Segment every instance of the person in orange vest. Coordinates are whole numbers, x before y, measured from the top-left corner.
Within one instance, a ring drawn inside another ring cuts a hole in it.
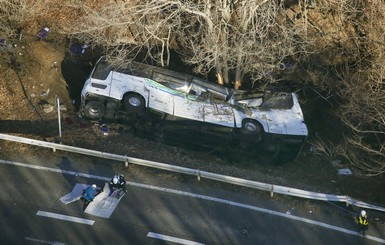
[[[367,214],[365,210],[361,210],[359,214],[357,215],[356,220],[359,226],[359,230],[361,235],[364,236],[366,235],[366,231],[368,230],[368,221]]]

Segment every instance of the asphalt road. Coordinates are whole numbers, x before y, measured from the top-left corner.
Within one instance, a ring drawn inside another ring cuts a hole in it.
[[[104,184],[103,178],[108,179],[111,175],[105,169],[107,165],[89,162],[79,165],[73,164],[67,158],[67,162],[31,163],[17,166],[10,162],[0,162],[0,175],[2,182],[0,196],[1,227],[0,236],[2,244],[186,244],[191,245],[206,244],[241,245],[268,244],[298,245],[303,244],[385,244],[385,231],[383,226],[372,224],[367,239],[358,236],[353,222],[348,216],[330,217],[323,213],[322,204],[315,208],[316,212],[298,212],[294,209],[288,209],[288,204],[283,200],[272,199],[267,195],[259,195],[259,199],[247,192],[240,192],[235,189],[223,188],[219,185],[205,185],[187,183],[177,178],[173,178],[152,172],[153,176],[139,181],[132,176],[128,179],[128,192],[122,199],[110,218],[106,219],[84,213],[80,201],[65,205],[58,199],[70,192],[76,183],[96,184],[100,186]],[[81,177],[65,172],[65,170],[89,173],[89,177]],[[61,215],[62,219],[57,219],[56,215]],[[76,218],[77,222],[72,221]]]

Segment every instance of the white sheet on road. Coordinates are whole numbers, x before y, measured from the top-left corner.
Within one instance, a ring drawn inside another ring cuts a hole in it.
[[[102,192],[96,196],[92,202],[88,205],[84,212],[92,215],[101,217],[105,218],[109,218],[112,214],[121,199],[125,193],[121,190],[115,190],[109,197],[110,189],[108,184],[106,182]],[[79,200],[82,195],[83,190],[89,186],[86,184],[76,183],[72,191],[66,195],[60,198],[60,199],[64,204],[68,204],[73,202]]]
[[[115,195],[108,196],[109,192],[110,194],[110,189],[108,183],[107,184],[106,182],[103,190],[100,194],[95,197],[93,201],[89,204],[85,210],[85,213],[105,218],[109,218],[110,217],[117,206],[119,202],[124,195],[124,191],[122,194],[119,198],[113,197]]]
[[[67,205],[68,204],[73,202],[79,200],[82,194],[83,190],[89,186],[90,185],[77,183],[76,184],[72,191],[66,195],[60,198],[60,199],[63,203]]]

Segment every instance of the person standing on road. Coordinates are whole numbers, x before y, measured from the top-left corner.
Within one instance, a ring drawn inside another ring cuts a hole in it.
[[[365,210],[361,210],[359,214],[357,215],[356,220],[359,226],[359,230],[361,235],[364,236],[366,235],[366,231],[368,230],[368,223],[367,214]]]
[[[120,175],[114,175],[114,176],[109,183],[109,185],[110,191],[109,196],[113,193],[114,189],[122,189],[125,193],[127,192],[126,187],[126,181],[123,175],[119,174]]]

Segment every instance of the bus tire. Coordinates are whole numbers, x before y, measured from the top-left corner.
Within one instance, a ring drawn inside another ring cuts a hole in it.
[[[125,109],[130,112],[143,112],[145,108],[145,101],[143,97],[141,95],[133,93],[129,93],[124,96],[123,103]]]
[[[255,120],[251,119],[244,119],[242,122],[241,134],[242,134],[245,136],[250,136],[255,137],[253,141],[258,143],[263,141],[263,134],[264,133],[263,128],[261,124]]]
[[[99,101],[88,101],[84,108],[84,113],[86,116],[86,117],[94,119],[98,119],[102,118],[105,114],[105,107],[103,103]]]

